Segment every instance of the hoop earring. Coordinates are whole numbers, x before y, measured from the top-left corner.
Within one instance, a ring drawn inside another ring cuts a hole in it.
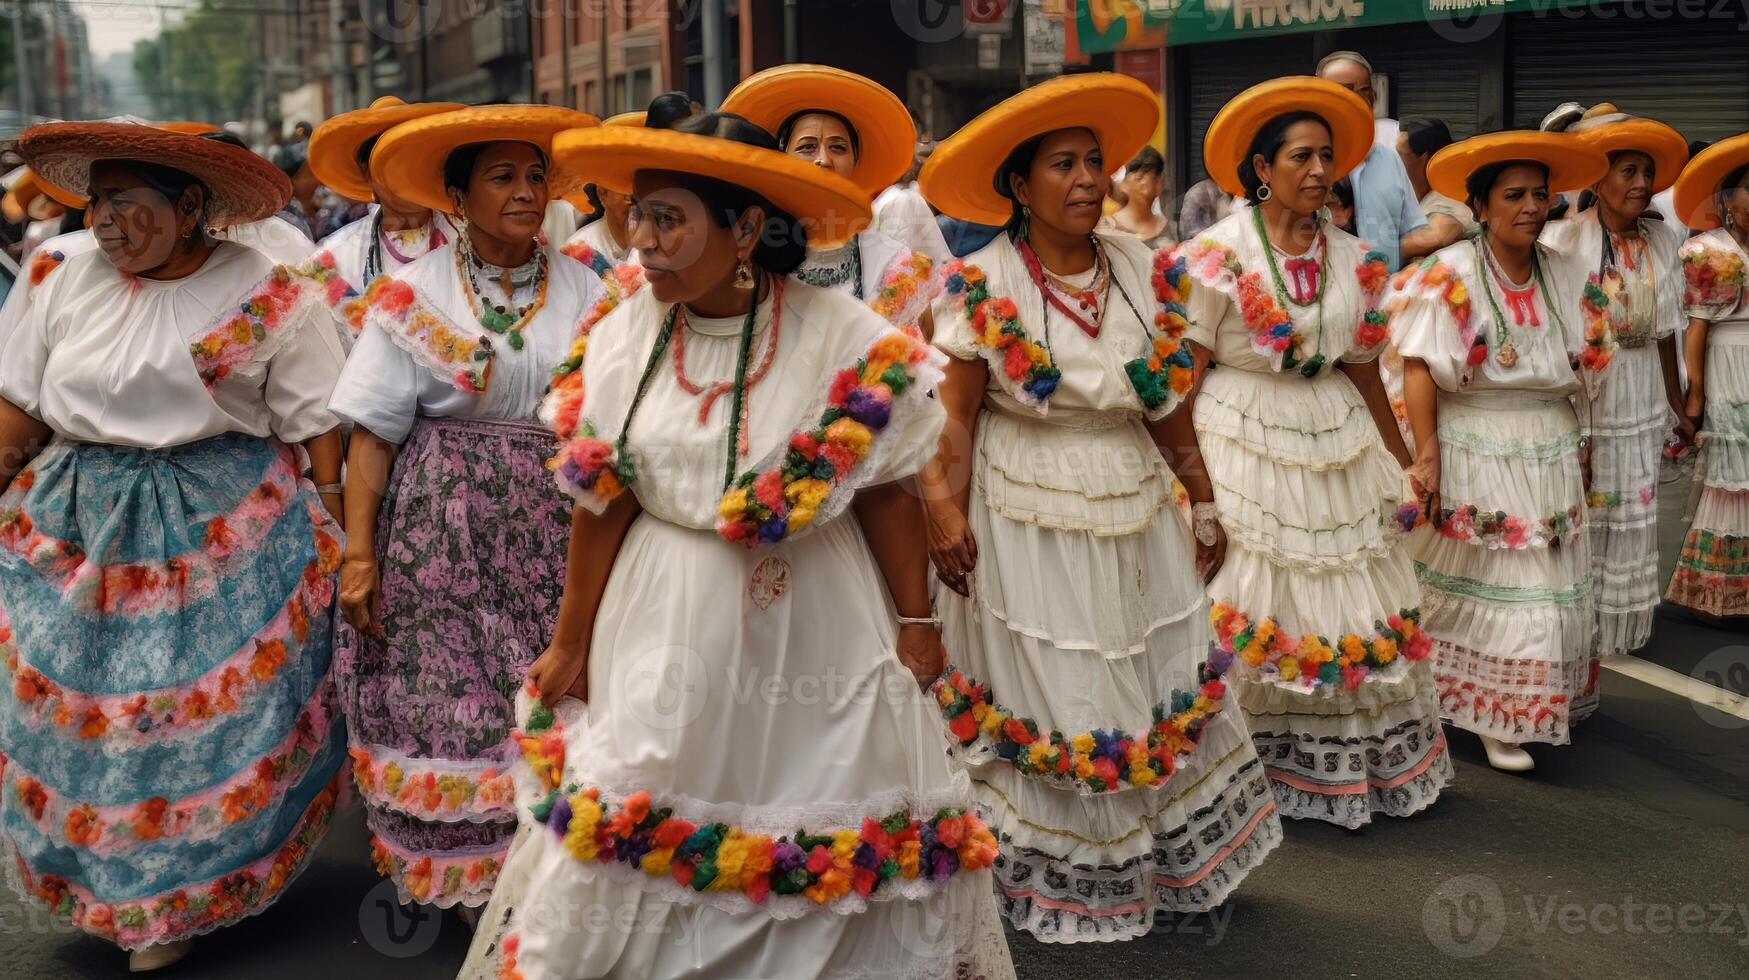
[[[735,288],[743,290],[751,289],[757,284],[749,263],[745,260],[741,260],[737,266],[734,281]]]
[[[1268,184],[1261,184],[1256,193],[1258,204],[1267,201],[1272,197],[1272,190]]]

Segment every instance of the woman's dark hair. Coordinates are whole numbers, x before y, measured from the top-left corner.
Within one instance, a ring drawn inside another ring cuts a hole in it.
[[[1454,142],[1453,138],[1446,123],[1441,119],[1425,116],[1410,116],[1399,121],[1400,132],[1406,136],[1410,152],[1416,156],[1424,156],[1433,154]]]
[[[1133,172],[1150,172],[1156,175],[1164,174],[1164,159],[1160,152],[1152,146],[1145,146],[1125,166],[1126,173]]]
[[[779,148],[787,151],[794,126],[801,118],[813,115],[825,116],[838,120],[848,133],[854,158],[859,160],[861,154],[859,133],[856,128],[845,116],[833,111],[822,109],[806,109],[793,114],[780,125],[775,134]]]
[[[656,96],[649,104],[646,111],[645,128],[652,129],[672,129],[679,123],[693,116],[693,103],[688,93],[681,91],[669,91]]]
[[[1733,191],[1743,186],[1745,180],[1749,178],[1749,163],[1736,168],[1726,175],[1719,185],[1717,193],[1719,207],[1722,212],[1726,197]]]
[[[1352,209],[1355,205],[1355,200],[1353,187],[1349,178],[1345,177],[1331,184],[1331,191],[1342,207]]]
[[[150,188],[166,197],[169,201],[174,202],[191,186],[200,185],[204,187],[196,177],[183,171],[159,164],[138,160],[102,160],[93,162],[92,168],[107,164],[116,164],[126,169]]]
[[[1260,155],[1271,162],[1285,143],[1287,130],[1297,123],[1313,120],[1329,130],[1329,123],[1318,114],[1307,111],[1296,111],[1274,117],[1260,129],[1238,167],[1238,175],[1245,192],[1245,197],[1251,204],[1261,204],[1262,198],[1258,195],[1264,183],[1256,172],[1252,162],[1254,157]]]
[[[369,162],[371,154],[383,134],[379,133],[362,142],[355,153],[355,162],[366,175],[369,171]]]
[[[1497,180],[1504,171],[1515,166],[1526,166],[1540,170],[1546,180],[1550,173],[1549,165],[1533,160],[1508,160],[1485,165],[1472,172],[1466,181],[1466,192],[1467,202],[1473,209],[1486,202]]]
[[[802,265],[807,249],[806,231],[799,220],[764,197],[745,188],[720,180],[682,172],[669,172],[664,175],[676,185],[698,195],[718,227],[729,228],[751,208],[759,207],[767,216],[751,260],[761,268],[775,275],[786,276]],[[679,132],[727,140],[776,152],[778,145],[771,134],[742,117],[731,113],[710,112],[684,120],[672,127]]]
[[[485,150],[501,141],[489,141],[458,146],[451,151],[443,165],[444,186],[446,190],[452,188],[467,192],[472,174],[479,157]],[[548,161],[545,150],[531,143],[543,162]]]
[[[1040,134],[1018,145],[998,168],[993,180],[997,194],[1011,201],[1011,215],[1004,228],[1011,238],[1018,235],[1025,219],[1023,207],[1014,194],[1011,178],[1017,176],[1024,178],[1029,174],[1046,134]]]
[[[582,191],[592,209],[589,213],[583,215],[578,228],[585,227],[598,221],[605,217],[605,210],[599,195],[598,185],[592,182],[585,184]]]

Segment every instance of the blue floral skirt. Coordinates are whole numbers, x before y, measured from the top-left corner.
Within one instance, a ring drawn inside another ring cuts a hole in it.
[[[233,434],[156,451],[55,440],[0,496],[0,652],[6,683],[0,694],[0,833],[5,871],[18,892],[39,899],[73,924],[131,949],[183,939],[225,926],[272,903],[308,862],[332,815],[346,751],[331,672],[333,583],[342,536],[301,474],[297,454],[277,442]]]

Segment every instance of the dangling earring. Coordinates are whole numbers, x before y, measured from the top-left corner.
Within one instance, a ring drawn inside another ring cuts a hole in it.
[[[741,260],[737,266],[734,281],[735,288],[743,290],[751,289],[757,284],[749,263],[745,260]]]
[[[1259,203],[1269,200],[1272,196],[1272,190],[1268,184],[1261,184],[1257,191],[1257,199]]]
[[[1030,220],[1031,212],[1029,206],[1021,205],[1021,220],[1018,230],[1019,238],[1024,241],[1030,241]]]

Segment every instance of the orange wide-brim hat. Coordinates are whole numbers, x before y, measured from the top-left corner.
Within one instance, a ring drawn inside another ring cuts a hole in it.
[[[836,68],[809,64],[790,64],[767,69],[745,79],[729,93],[720,111],[737,114],[775,135],[786,123],[813,110],[833,113],[844,118],[854,128],[859,153],[850,179],[872,197],[896,182],[910,168],[915,155],[916,127],[908,110],[895,94],[869,78]]]
[[[444,184],[444,166],[452,151],[464,146],[500,142],[529,142],[551,157],[553,136],[568,129],[600,127],[597,117],[568,108],[533,105],[492,105],[459,109],[420,117],[391,128],[378,141],[368,162],[379,181],[410,203],[448,214],[453,207]],[[565,197],[583,185],[568,168],[550,166],[546,181],[551,198]]]
[[[1615,153],[1631,151],[1647,154],[1653,161],[1655,168],[1654,193],[1659,193],[1674,185],[1688,160],[1687,142],[1674,128],[1655,120],[1632,118],[1575,131],[1573,135],[1591,145],[1608,157]]]
[[[279,168],[244,148],[198,136],[173,132],[155,126],[110,122],[64,122],[39,125],[25,131],[18,139],[17,148],[48,192],[51,186],[75,200],[73,207],[83,207],[93,161],[112,160],[148,163],[188,173],[206,187],[209,197],[205,217],[208,227],[218,228],[265,219],[285,207],[292,195],[291,182]]]
[[[1291,113],[1312,112],[1324,121],[1331,132],[1334,170],[1326,175],[1333,184],[1364,163],[1374,143],[1375,127],[1372,110],[1360,96],[1331,81],[1310,76],[1288,76],[1264,82],[1245,90],[1221,107],[1204,136],[1204,161],[1207,172],[1226,193],[1242,199],[1246,192],[1240,173],[1258,133],[1273,120]]]
[[[1716,142],[1696,155],[1688,163],[1674,185],[1675,220],[1696,232],[1711,230],[1720,227],[1724,221],[1718,207],[1718,193],[1724,180],[1736,169],[1749,164],[1749,133]]]
[[[807,224],[810,247],[833,247],[848,240],[872,221],[869,195],[849,180],[784,153],[713,136],[656,129],[625,127],[599,127],[567,130],[553,140],[553,153],[558,166],[567,171],[588,173],[597,185],[624,194],[631,194],[637,173],[647,171],[669,171],[706,177],[746,189]]]
[[[8,222],[20,224],[29,219],[30,206],[39,197],[47,197],[66,208],[83,208],[86,202],[84,198],[43,182],[28,168],[20,168],[22,172],[0,200],[0,208]]]
[[[1434,190],[1455,200],[1468,200],[1467,181],[1476,171],[1493,164],[1520,161],[1540,163],[1549,169],[1549,189],[1551,193],[1564,193],[1591,186],[1608,172],[1607,156],[1593,144],[1577,135],[1521,130],[1486,134],[1448,145],[1433,156],[1427,165],[1427,179]]]
[[[152,124],[155,128],[179,134],[199,136],[222,131],[222,127],[208,123],[192,121],[171,121]]]
[[[602,125],[617,127],[621,126],[642,127],[646,125],[647,112],[643,110],[617,113],[603,120]]]
[[[1151,140],[1161,118],[1160,100],[1154,91],[1136,79],[1113,73],[1087,73],[1060,77],[1028,88],[981,114],[938,145],[920,173],[919,186],[926,199],[939,210],[955,218],[987,225],[1003,225],[1011,218],[1013,202],[996,188],[997,174],[1014,150],[1031,139],[1059,130],[1079,128],[1091,130],[1104,155],[1109,173],[1124,165]]]
[[[372,101],[371,106],[334,116],[315,129],[309,140],[308,162],[318,181],[345,197],[360,202],[374,202],[375,196],[365,171],[358,158],[360,146],[403,122],[464,108],[461,103],[425,103],[409,104],[394,96],[386,96]]]

